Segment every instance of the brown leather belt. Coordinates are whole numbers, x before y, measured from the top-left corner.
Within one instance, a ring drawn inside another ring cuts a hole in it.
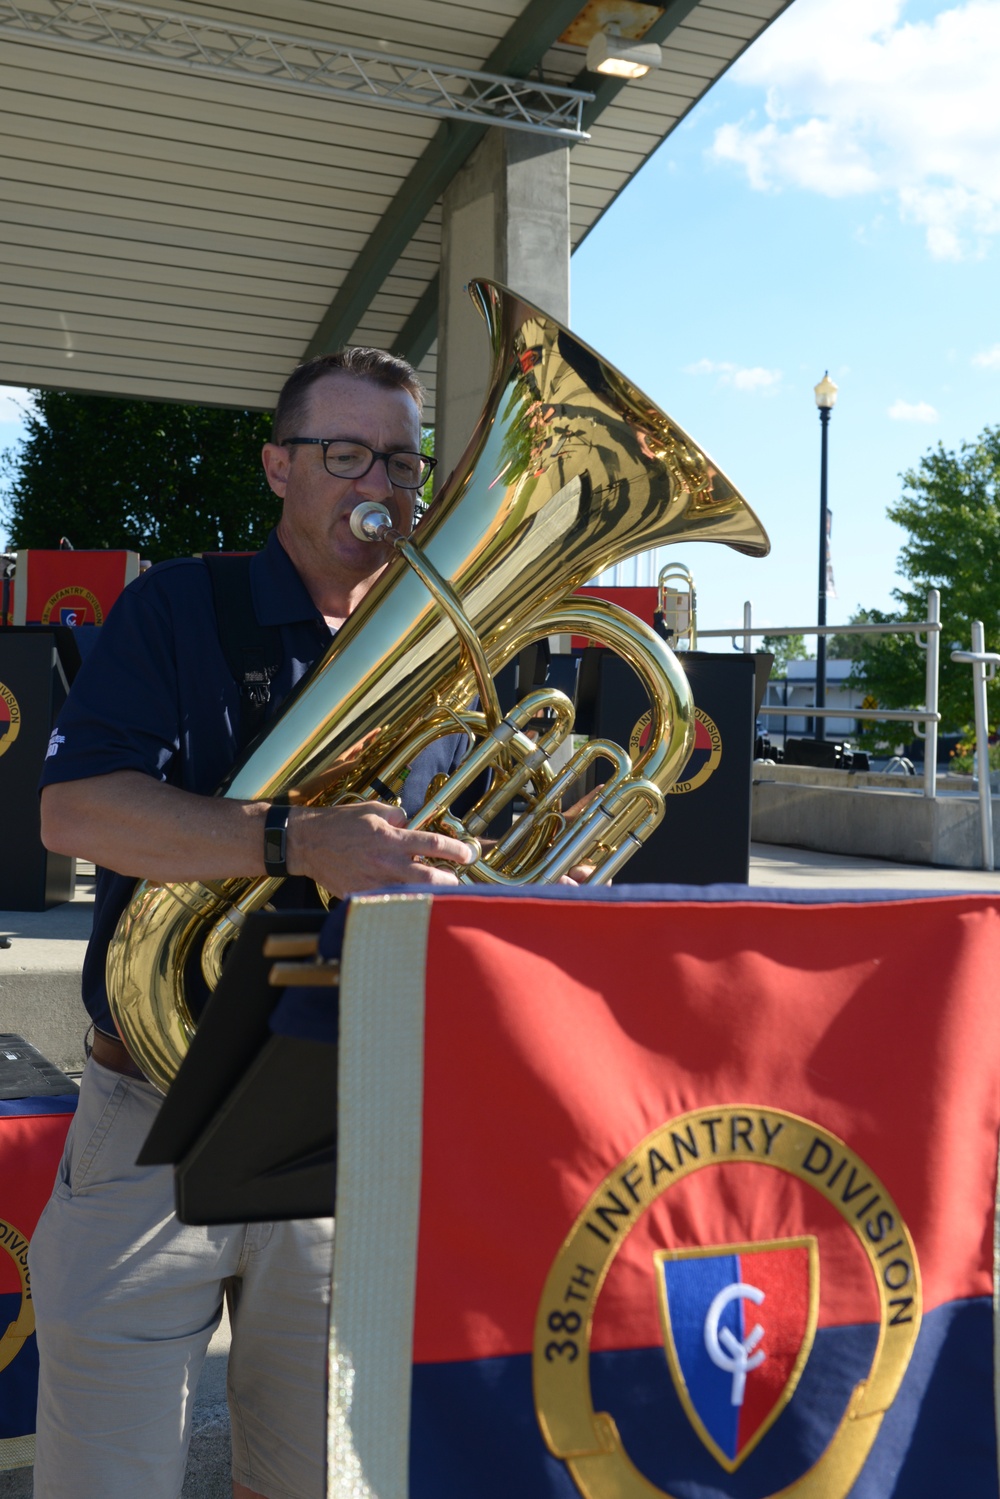
[[[121,1040],[96,1029],[92,1035],[89,1054],[99,1065],[122,1075],[138,1079],[145,1080],[145,1076],[133,1060]]]

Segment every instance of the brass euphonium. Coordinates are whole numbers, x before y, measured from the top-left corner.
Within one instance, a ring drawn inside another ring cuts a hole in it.
[[[427,742],[462,727],[473,741],[468,757],[448,785],[433,792],[412,824],[478,840],[506,802],[520,796],[529,808],[497,844],[460,872],[463,881],[511,883],[550,881],[581,862],[594,864],[593,883],[609,880],[663,816],[664,793],[679,775],[693,746],[693,706],[684,673],[667,645],[643,623],[611,603],[572,596],[578,586],[624,558],[668,542],[708,539],[760,557],[770,549],[765,530],[737,490],[685,433],[622,375],[555,321],[499,285],[483,281],[469,288],[489,327],[493,366],[486,404],[466,451],[411,540],[393,536],[399,554],[339,632],[330,649],[223,783],[220,796],[319,804],[382,798],[401,785],[409,761]],[[268,902],[278,881],[242,878],[210,883],[139,884],[108,949],[108,988],[114,1019],[132,1056],[155,1085],[167,1089],[195,1032],[183,985],[185,964],[202,939],[202,967],[213,985],[225,950],[247,914]],[[644,683],[653,710],[651,733],[636,763],[613,743],[591,741],[557,774],[547,759],[572,730],[573,706],[563,694],[542,688],[503,718],[491,677],[530,640],[566,632],[600,641],[625,657]],[[612,766],[600,795],[569,824],[560,816],[560,795],[598,758]],[[449,805],[489,765],[492,786],[460,824]],[[385,534],[377,512],[357,515],[369,535]],[[525,731],[541,714],[548,724],[540,742]]]

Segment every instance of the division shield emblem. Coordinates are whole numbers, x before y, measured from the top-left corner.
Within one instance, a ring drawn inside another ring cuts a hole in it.
[[[16,698],[10,689],[0,682],[0,757],[13,745],[19,733],[21,721],[21,711]]]
[[[103,624],[104,614],[99,598],[89,589],[82,586],[68,586],[60,589],[48,600],[42,611],[41,623],[55,622],[72,627],[88,624]]]
[[[654,1256],[654,1268],[668,1365],[678,1396],[698,1436],[726,1471],[733,1473],[771,1427],[792,1396],[809,1355],[816,1330],[819,1297],[817,1241],[812,1235],[757,1243],[658,1251]]]

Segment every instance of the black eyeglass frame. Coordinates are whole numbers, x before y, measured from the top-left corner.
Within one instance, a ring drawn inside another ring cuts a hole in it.
[[[420,490],[428,481],[438,461],[435,457],[407,450],[398,450],[386,452],[371,449],[369,445],[349,438],[327,439],[300,437],[286,438],[280,445],[289,446],[317,445],[321,447],[324,467],[331,477],[356,479],[366,476],[379,458],[385,462],[388,477],[388,463],[391,458],[398,457],[403,453],[419,459],[426,466],[423,475],[417,484],[402,484],[390,477],[390,482],[393,486],[414,492]],[[369,464],[359,473],[348,476],[334,473],[327,466],[327,450],[333,443],[345,443],[368,451],[371,456]]]

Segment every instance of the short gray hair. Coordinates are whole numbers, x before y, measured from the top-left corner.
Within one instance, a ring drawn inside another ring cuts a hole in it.
[[[317,356],[299,365],[287,379],[280,393],[275,409],[271,440],[279,444],[291,436],[298,435],[296,428],[303,420],[309,388],[324,376],[341,373],[391,389],[402,389],[408,392],[422,413],[425,395],[424,388],[414,368],[404,359],[383,350],[361,346],[349,346],[335,353]]]

